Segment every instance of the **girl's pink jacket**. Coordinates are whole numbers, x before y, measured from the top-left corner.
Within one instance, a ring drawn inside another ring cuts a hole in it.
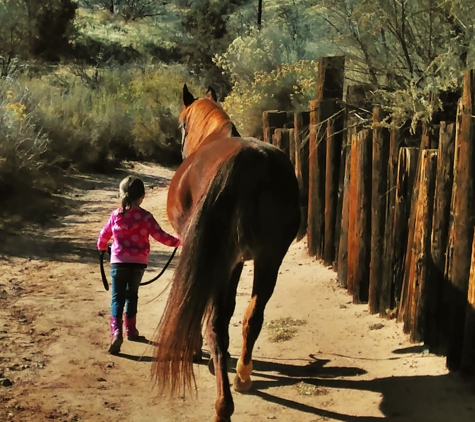
[[[97,248],[102,251],[107,249],[107,244],[110,238],[113,237],[113,242],[111,248],[111,263],[130,263],[147,264],[150,251],[149,235],[157,241],[167,246],[176,247],[180,245],[180,240],[162,230],[160,226],[151,213],[139,207],[128,210],[124,215],[120,214],[121,208],[114,210],[106,224],[100,232],[97,243]]]

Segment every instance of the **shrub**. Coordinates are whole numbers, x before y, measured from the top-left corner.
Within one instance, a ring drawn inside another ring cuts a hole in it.
[[[50,141],[34,124],[28,109],[25,93],[19,86],[14,85],[7,81],[0,81],[0,196],[3,202],[21,192],[34,190],[48,190],[55,186],[54,179],[51,175],[51,167],[43,160],[42,155],[49,149]]]
[[[262,132],[262,112],[266,110],[288,110],[292,111],[307,110],[309,101],[315,97],[318,71],[317,63],[313,61],[302,60],[294,63],[284,64],[269,72],[261,71],[256,71],[250,82],[236,80],[231,94],[226,97],[223,106],[233,120],[242,135],[251,136],[260,136]]]
[[[117,66],[107,69],[92,68],[79,70],[70,67],[58,69],[56,76],[48,75],[25,82],[28,88],[31,114],[37,127],[41,127],[51,141],[44,157],[48,162],[58,164],[65,168],[73,167],[83,170],[105,170],[117,166],[120,161],[126,159],[154,160],[164,164],[177,162],[180,158],[179,136],[177,121],[180,106],[179,95],[184,82],[193,84],[193,80],[187,80],[185,70],[180,66],[150,66],[143,68]]]
[[[230,45],[225,53],[214,57],[215,62],[229,77],[233,84],[232,91],[224,100],[223,105],[236,124],[241,134],[245,135],[260,136],[262,132],[262,112],[266,110],[297,110],[308,109],[309,100],[315,98],[318,66],[315,61],[306,59],[294,60],[295,54],[289,54],[290,49],[285,36],[271,27],[261,31],[252,31],[246,36],[236,38]]]

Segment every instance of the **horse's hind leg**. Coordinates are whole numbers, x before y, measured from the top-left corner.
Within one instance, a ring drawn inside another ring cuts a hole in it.
[[[234,410],[234,405],[231,393],[228,375],[228,358],[229,336],[229,323],[235,308],[237,287],[244,263],[238,263],[234,269],[227,285],[227,289],[221,300],[216,305],[215,312],[208,324],[206,332],[211,358],[213,362],[217,386],[217,397],[215,407],[217,416],[214,422],[229,422]]]
[[[260,333],[264,318],[264,312],[266,305],[271,297],[275,286],[279,268],[281,263],[281,259],[269,261],[270,260],[257,259],[254,263],[254,277],[252,295],[243,320],[243,344],[240,358],[238,360],[236,368],[236,374],[233,385],[235,390],[239,392],[244,392],[250,390],[252,383],[251,379],[252,367],[252,354],[255,343]]]

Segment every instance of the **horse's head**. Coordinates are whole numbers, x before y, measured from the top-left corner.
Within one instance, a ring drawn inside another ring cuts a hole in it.
[[[182,93],[182,104],[183,108],[179,118],[179,122],[182,133],[181,149],[183,158],[185,158],[195,151],[203,142],[225,138],[232,136],[234,127],[229,117],[218,103],[216,93],[212,87],[209,87],[205,97],[197,99],[192,95],[185,83]]]

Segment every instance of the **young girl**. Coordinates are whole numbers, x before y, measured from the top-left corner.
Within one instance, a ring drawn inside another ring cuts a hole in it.
[[[138,289],[148,262],[148,256],[150,251],[149,236],[167,246],[176,247],[180,244],[179,239],[163,231],[151,213],[140,207],[145,195],[145,189],[142,180],[133,176],[128,176],[120,182],[120,195],[122,199],[122,206],[113,211],[108,221],[99,234],[97,245],[99,251],[107,250],[107,242],[112,236],[113,240],[111,251],[111,279],[112,293],[110,322],[111,340],[108,352],[112,354],[118,354],[123,341],[122,328],[122,318],[125,306],[125,316],[124,320],[126,333],[128,340],[138,340],[139,334],[136,325],[136,320],[138,296]]]

